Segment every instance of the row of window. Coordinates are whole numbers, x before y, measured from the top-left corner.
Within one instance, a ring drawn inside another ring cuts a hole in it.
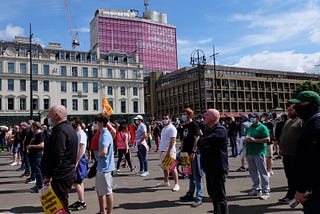
[[[81,75],[78,70],[80,70],[75,66],[71,66],[71,74],[69,74],[73,77],[78,77],[80,76],[85,77],[89,77],[89,67],[82,67],[81,70]],[[139,78],[139,74],[137,70],[133,70],[131,76],[132,77],[127,77],[126,70],[120,68],[119,73],[119,78],[124,79],[128,78],[137,79]],[[15,73],[15,63],[11,62],[7,62],[7,73]],[[27,64],[25,63],[19,63],[19,73],[22,74],[27,74]],[[42,74],[45,75],[50,75],[50,67],[48,64],[44,64],[43,66],[42,64]],[[38,75],[39,73],[39,65],[37,64],[32,64],[32,74],[34,75]],[[60,66],[60,75],[63,76],[67,76],[67,66]],[[91,69],[91,75],[90,77],[94,77],[97,78],[98,76],[98,68],[94,67],[92,68]],[[115,76],[113,69],[109,68],[106,73],[107,78],[114,78]],[[0,62],[0,73],[4,72],[3,67],[3,62]],[[51,73],[57,73],[59,69],[53,68]]]
[[[84,111],[89,111],[89,100],[87,99],[82,99],[82,103],[80,100],[76,99],[72,99],[72,110],[75,111],[83,110]],[[6,110],[16,110],[15,105],[15,98],[13,97],[9,97],[7,98],[6,99]],[[22,111],[26,111],[27,109],[27,99],[24,97],[20,97],[19,100],[19,110]],[[121,101],[120,102],[120,109],[121,113],[127,113],[127,101],[123,100]],[[99,109],[99,103],[98,99],[93,99],[92,102],[92,110],[94,111],[98,111]],[[48,110],[50,107],[50,100],[45,98],[44,100],[43,98],[43,110]],[[40,110],[39,103],[39,99],[34,99],[32,100],[33,104],[32,109],[38,111],[36,110]],[[133,101],[132,104],[132,108],[134,113],[138,113],[139,109],[138,101]],[[60,101],[63,106],[67,107],[68,105],[67,99],[61,99]],[[0,96],[0,110],[4,110],[2,108],[2,99]],[[109,103],[112,108],[114,108],[113,101],[111,100],[110,99]],[[82,105],[82,109],[79,109],[79,103],[81,107]]]
[[[15,80],[13,79],[8,79],[7,82],[7,90],[10,91],[14,91],[15,89]],[[50,84],[49,80],[43,80],[42,83],[44,92],[49,92],[50,90]],[[19,80],[19,90],[22,91],[26,91],[27,85],[26,80]],[[67,92],[67,86],[68,82],[66,81],[61,81],[60,84],[60,92]],[[89,83],[87,82],[82,82],[82,92],[87,93],[89,92]],[[32,90],[34,91],[38,91],[39,80],[32,80]],[[98,82],[92,82],[92,92],[94,93],[98,93],[98,91],[99,87]],[[71,82],[72,90],[72,92],[79,92],[78,88],[79,82]],[[125,86],[121,86],[120,89],[120,94],[121,96],[125,96],[127,90]],[[113,95],[113,86],[107,86],[107,95]],[[134,96],[138,96],[138,87],[132,87],[132,95]],[[2,91],[2,81],[0,78],[0,91]]]

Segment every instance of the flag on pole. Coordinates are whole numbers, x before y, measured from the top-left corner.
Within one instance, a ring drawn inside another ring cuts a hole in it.
[[[102,102],[103,112],[107,115],[111,115],[113,112],[113,110],[108,101],[106,98],[106,96],[104,96]]]

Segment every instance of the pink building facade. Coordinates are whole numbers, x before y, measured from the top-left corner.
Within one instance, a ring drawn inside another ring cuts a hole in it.
[[[174,71],[178,69],[177,55],[176,34],[176,30],[175,26],[169,25],[160,20],[154,20],[154,16],[150,19],[142,18],[137,16],[137,11],[129,11],[101,10],[101,9],[96,12],[95,18],[91,21],[90,28],[90,38],[91,50],[98,45],[100,53],[104,54],[116,49],[123,51],[129,54],[138,53],[139,61],[143,63],[144,70],[149,71]],[[119,13],[110,13],[114,11]]]

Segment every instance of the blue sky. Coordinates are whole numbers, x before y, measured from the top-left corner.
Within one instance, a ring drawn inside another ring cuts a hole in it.
[[[320,58],[320,0],[229,0],[225,1],[203,0],[199,1],[177,0],[150,0],[148,9],[168,13],[168,23],[175,25],[177,29],[178,55],[178,62],[180,67],[189,66],[191,52],[196,49],[202,49],[206,55],[208,63],[212,64],[212,46],[219,53],[216,57],[216,63],[219,65],[303,72],[320,74]],[[71,49],[71,37],[65,0],[13,0],[1,2],[0,31],[0,40],[12,40],[16,35],[29,37],[29,24],[31,22],[34,41],[45,46],[50,42],[58,42],[66,49]],[[144,0],[69,0],[73,31],[78,33],[81,45],[77,50],[89,50],[90,46],[89,31],[89,25],[97,9],[137,9],[141,17],[144,7]]]

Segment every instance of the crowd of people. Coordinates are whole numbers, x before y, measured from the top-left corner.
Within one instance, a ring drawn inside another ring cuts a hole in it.
[[[195,118],[193,110],[189,108],[184,109],[180,119],[174,119],[166,113],[161,120],[150,123],[144,120],[143,115],[136,115],[131,123],[127,121],[109,121],[109,117],[103,113],[98,114],[92,122],[86,126],[79,116],[68,119],[66,107],[59,105],[55,105],[50,108],[48,115],[48,124],[42,124],[38,121],[30,120],[6,129],[1,128],[0,136],[4,139],[3,148],[7,143],[13,156],[11,166],[18,166],[17,171],[23,171],[21,177],[26,177],[26,183],[35,183],[30,191],[36,193],[44,186],[50,185],[59,199],[65,211],[86,209],[84,180],[88,175],[88,161],[95,163],[90,169],[91,177],[95,177],[95,184],[99,205],[99,213],[106,213],[111,214],[113,209],[113,186],[112,181],[113,173],[122,174],[120,166],[124,167],[128,165],[131,172],[143,177],[149,176],[148,154],[151,147],[155,146],[154,152],[159,152],[159,162],[165,159],[179,159],[180,154],[185,153],[190,161],[190,169],[184,172],[188,174],[189,182],[189,187],[185,194],[180,197],[181,201],[192,201],[192,207],[197,207],[202,204],[203,194],[203,176],[205,176],[207,191],[212,201],[215,214],[229,214],[226,191],[226,181],[229,170],[228,158],[241,157],[239,172],[248,172],[252,181],[252,187],[248,194],[266,200],[270,197],[271,191],[270,178],[274,173],[272,169],[273,159],[282,159],[288,186],[288,190],[283,198],[278,201],[282,203],[288,203],[293,200],[303,204],[305,214],[316,213],[320,205],[320,194],[319,175],[315,172],[319,162],[316,155],[320,144],[320,98],[317,93],[310,91],[303,91],[295,99],[289,100],[289,106],[286,113],[277,118],[267,112],[261,114],[257,112],[241,115],[241,118],[221,118],[218,109],[208,109],[205,114]],[[163,181],[157,187],[170,186],[169,174],[172,174],[174,183],[172,191],[180,191],[177,167],[163,169]],[[77,191],[78,200],[69,206],[68,194],[73,186]],[[131,152],[136,152],[138,159],[139,165],[135,167]],[[182,144],[177,148],[178,138]],[[231,154],[227,154],[229,145]]]

